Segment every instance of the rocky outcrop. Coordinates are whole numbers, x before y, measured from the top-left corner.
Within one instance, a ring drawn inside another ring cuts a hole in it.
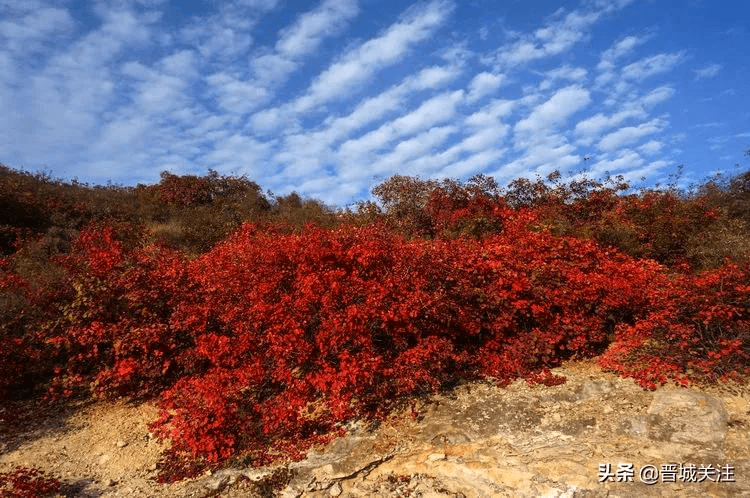
[[[602,372],[593,363],[577,363],[553,370],[569,379],[563,386],[529,386],[522,380],[502,389],[488,382],[464,384],[450,393],[434,396],[420,405],[416,420],[405,413],[375,427],[353,424],[350,433],[316,452],[311,451],[305,460],[277,468],[227,469],[197,480],[182,488],[182,496],[204,496],[221,490],[221,496],[248,496],[274,480],[275,495],[290,497],[408,496],[417,497],[543,497],[750,496],[750,388],[721,386],[699,390],[666,386],[652,392],[641,389],[631,381]]]

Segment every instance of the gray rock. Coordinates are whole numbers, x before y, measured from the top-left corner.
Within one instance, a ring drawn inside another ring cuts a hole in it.
[[[674,442],[683,443],[720,443],[724,441],[728,419],[728,414],[724,405],[721,401],[707,394],[693,391],[683,390],[679,391],[659,391],[655,395],[647,413],[670,419],[670,424],[674,429],[669,439]]]
[[[211,476],[211,479],[207,480],[204,484],[204,488],[211,490],[216,491],[222,488],[228,484],[230,480],[230,476],[225,474]]]
[[[587,400],[594,397],[598,397],[613,391],[615,385],[610,381],[603,381],[600,380],[596,381],[590,381],[583,384],[578,394],[580,400]]]
[[[343,491],[341,484],[337,482],[333,484],[329,490],[329,495],[333,497],[337,497],[341,495]]]
[[[694,390],[664,388],[651,392],[605,373],[569,368],[554,372],[569,377],[566,385],[529,387],[522,381],[503,388],[479,382],[433,398],[420,409],[416,421],[407,413],[375,428],[355,423],[349,424],[350,433],[297,463],[285,464],[292,476],[285,488],[275,490],[276,496],[321,498],[369,496],[500,497],[561,497],[750,496],[750,455],[746,443],[750,429],[750,405],[733,398],[730,429],[730,414],[720,396]],[[730,465],[736,473],[736,482],[671,482],[645,483],[640,471],[650,465],[660,470],[669,463],[719,466]],[[230,470],[257,481],[270,476],[277,467]],[[220,471],[204,480],[220,478],[231,493],[228,477]],[[633,466],[632,476],[621,469],[621,463]]]

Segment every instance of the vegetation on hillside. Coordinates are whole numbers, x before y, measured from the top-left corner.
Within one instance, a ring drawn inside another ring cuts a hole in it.
[[[517,179],[502,189],[491,176],[478,175],[465,182],[394,175],[373,189],[374,198],[345,211],[293,194],[277,197],[243,176],[162,174],[158,185],[99,187],[1,168],[0,181],[0,400],[85,395],[156,400],[163,412],[151,429],[173,440],[172,452],[161,468],[163,479],[175,479],[233,458],[260,464],[279,458],[298,458],[309,445],[328,439],[354,417],[378,418],[418,396],[450,387],[462,379],[492,379],[503,384],[520,377],[546,385],[564,382],[549,371],[566,359],[598,356],[600,365],[651,388],[672,380],[678,384],[748,379],[750,360],[750,171],[728,179],[715,178],[688,193],[674,187],[634,191],[621,179],[563,181],[558,173],[537,180]]]

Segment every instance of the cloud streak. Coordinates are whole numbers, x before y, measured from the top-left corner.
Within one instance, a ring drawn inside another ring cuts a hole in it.
[[[616,21],[641,5],[627,1],[583,0],[580,5],[552,11],[538,23],[536,10],[524,19],[513,17],[515,11],[493,8],[490,15],[470,2],[427,0],[406,4],[329,0],[307,3],[302,11],[296,3],[267,0],[208,1],[211,10],[187,12],[179,22],[170,18],[169,0],[129,0],[80,4],[29,0],[21,3],[0,2],[0,162],[32,169],[66,166],[55,173],[97,182],[154,182],[165,168],[177,173],[202,173],[209,167],[225,173],[246,174],[265,187],[281,193],[293,190],[339,205],[367,197],[374,181],[396,173],[438,177],[467,177],[480,172],[494,175],[498,181],[580,168],[584,157],[595,157],[592,171],[659,171],[676,156],[681,136],[675,127],[676,102],[699,86],[717,83],[727,62],[718,57],[702,62],[689,47],[665,49],[659,33],[647,23],[632,28]],[[741,91],[728,85],[713,95],[715,103]],[[688,82],[677,82],[675,75],[689,61]],[[467,26],[467,19],[481,19],[482,25]],[[703,122],[717,122],[721,117],[707,117]]]
[[[447,18],[453,7],[451,3],[443,1],[436,1],[425,5],[410,9],[401,19],[380,36],[370,40],[347,53],[343,57],[320,74],[312,83],[306,94],[291,104],[296,113],[308,111],[331,100],[347,95],[359,84],[366,82],[379,70],[398,61],[415,44],[428,38]]]

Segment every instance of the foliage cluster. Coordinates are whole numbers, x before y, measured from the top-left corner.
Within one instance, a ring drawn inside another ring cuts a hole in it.
[[[167,479],[199,470],[194,458],[210,466],[234,456],[258,464],[285,457],[298,458],[309,445],[329,439],[354,417],[380,418],[416,397],[447,388],[462,380],[491,378],[502,384],[518,378],[549,384],[563,382],[549,370],[565,359],[598,356],[601,365],[651,388],[671,380],[683,385],[750,376],[750,265],[745,254],[700,253],[702,229],[721,234],[721,227],[734,227],[731,236],[747,240],[741,220],[707,197],[688,198],[669,191],[624,195],[627,186],[620,183],[538,181],[518,180],[503,193],[490,177],[476,176],[465,184],[452,180],[423,182],[417,178],[395,177],[374,190],[385,207],[362,203],[358,212],[336,217],[316,202],[308,204],[295,194],[262,204],[259,190],[243,179],[163,177],[159,186],[134,188],[132,194],[159,207],[163,220],[174,220],[173,213],[209,214],[235,204],[221,199],[253,199],[263,216],[251,223],[236,219],[200,242],[218,239],[205,246],[164,244],[134,220],[94,220],[76,231],[65,251],[48,258],[43,269],[34,265],[34,239],[0,260],[0,400],[45,390],[54,397],[87,390],[98,396],[157,399],[162,411],[152,430],[173,440],[172,452],[162,468]],[[316,222],[301,226],[303,211]]]
[[[54,179],[44,173],[33,174],[14,170],[0,164],[0,255],[12,255],[22,247],[27,247],[26,258],[43,265],[50,256],[68,251],[70,242],[85,225],[94,222],[126,222],[144,226],[151,231],[150,240],[160,241],[193,255],[205,252],[246,221],[284,221],[300,227],[310,220],[325,226],[333,226],[337,219],[333,209],[314,199],[303,199],[296,193],[275,197],[270,191],[264,194],[258,185],[244,176],[225,176],[211,170],[204,176],[162,173],[159,184],[124,187],[116,185],[92,186],[75,181],[68,183]],[[29,250],[33,242],[34,250]]]
[[[0,472],[0,497],[5,498],[35,498],[52,495],[61,489],[62,483],[56,478],[45,476],[43,471],[19,466],[13,471],[9,472]]]
[[[69,184],[51,178],[48,174],[42,173],[33,174],[14,170],[0,164],[0,254],[7,255],[15,253],[24,244],[33,240],[38,243],[38,250],[44,258],[54,254],[67,251],[69,243],[81,227],[93,221],[131,218],[132,206],[128,198],[127,190],[112,186],[104,186],[90,187],[75,181]]]
[[[750,224],[750,171],[749,171],[727,178],[719,175],[711,179],[699,187],[698,190],[701,195],[707,198],[712,205],[719,207],[726,211],[732,217],[741,219]],[[750,150],[748,150],[745,155],[750,157]]]
[[[84,230],[65,260],[67,296],[58,297],[58,311],[32,335],[31,349],[0,360],[6,370],[22,368],[13,358],[34,356],[36,365],[48,364],[52,392],[69,394],[83,386],[102,396],[159,397],[163,412],[153,428],[160,436],[173,438],[175,454],[206,458],[209,463],[241,454],[255,462],[268,462],[274,454],[296,457],[307,445],[325,438],[352,417],[382,417],[400,402],[450,386],[459,379],[493,378],[504,384],[520,376],[547,383],[559,382],[548,370],[565,358],[600,355],[602,365],[630,376],[648,388],[671,378],[683,383],[749,374],[750,336],[748,269],[729,264],[713,272],[675,276],[653,260],[638,260],[590,241],[531,229],[538,221],[535,211],[505,208],[503,232],[478,240],[463,238],[433,240],[407,239],[381,226],[325,228],[309,226],[299,233],[247,224],[207,254],[190,261],[171,249],[154,245],[127,249],[111,227]]]
[[[437,238],[464,236],[479,238],[498,232],[502,227],[502,219],[497,210],[507,205],[516,210],[527,208],[535,210],[539,216],[538,228],[551,230],[553,234],[592,239],[604,246],[613,247],[639,259],[653,259],[672,268],[687,266],[695,270],[719,268],[727,257],[738,261],[750,254],[750,220],[740,206],[750,205],[749,172],[722,183],[712,180],[691,195],[672,188],[663,191],[651,190],[628,194],[631,186],[621,178],[609,178],[603,182],[584,178],[563,183],[559,172],[553,172],[546,180],[521,178],[513,181],[504,189],[499,188],[491,177],[477,175],[464,184],[450,179],[440,182],[396,175],[374,188],[373,192],[379,199],[383,209],[372,203],[359,203],[358,215],[368,220],[382,219],[391,229],[410,237]]]

